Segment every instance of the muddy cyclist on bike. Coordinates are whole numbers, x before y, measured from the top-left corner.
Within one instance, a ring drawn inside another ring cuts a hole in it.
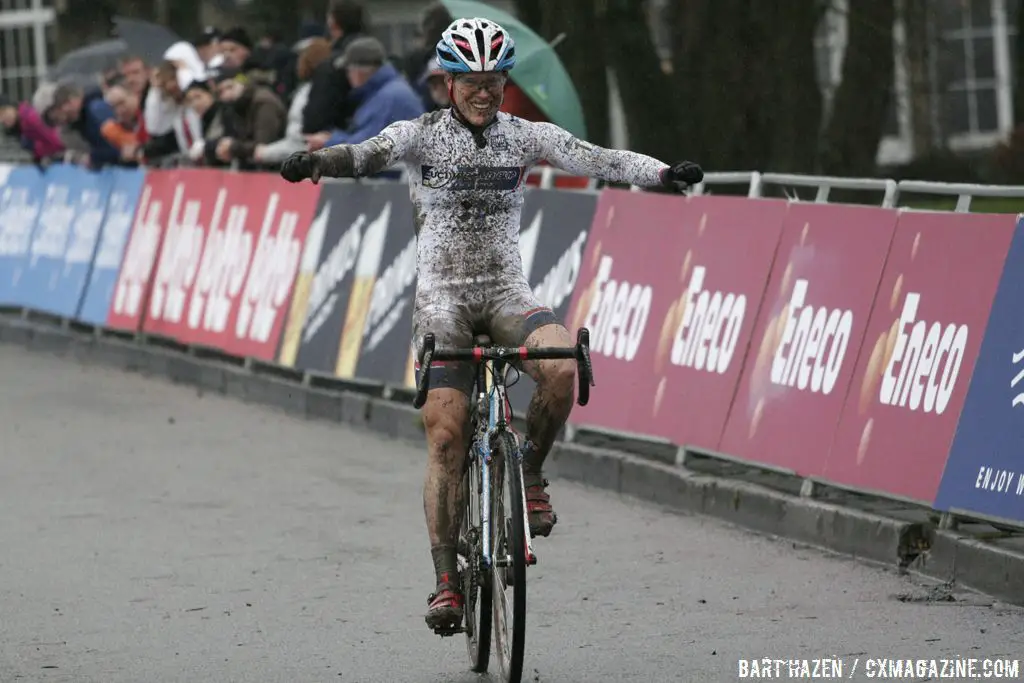
[[[571,174],[646,187],[662,186],[675,188],[700,182],[704,175],[699,165],[686,161],[670,166],[643,154],[594,146],[551,123],[529,122],[499,111],[508,74],[517,61],[512,35],[493,21],[474,17],[451,22],[435,48],[453,106],[389,125],[379,135],[357,145],[342,144],[311,153],[298,151],[284,162],[280,175],[290,182],[327,177],[368,177],[402,163],[407,167],[417,235],[417,282],[413,318],[413,344],[432,331],[439,347],[469,347],[478,333],[503,346],[572,346],[575,342],[551,310],[537,301],[524,275],[518,243],[526,174],[542,159]],[[422,410],[428,445],[428,458],[423,499],[437,588],[428,598],[427,624],[433,629],[455,626],[462,622],[463,600],[457,574],[457,541],[461,519],[460,480],[470,435],[465,432],[475,371],[469,363],[435,363],[430,370],[430,392]],[[537,384],[528,411],[523,464],[530,532],[535,536],[549,536],[556,519],[542,474],[542,464],[573,406],[576,367],[571,359],[524,362],[523,369]]]

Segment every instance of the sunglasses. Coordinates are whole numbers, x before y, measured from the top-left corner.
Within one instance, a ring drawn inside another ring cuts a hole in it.
[[[507,77],[504,73],[488,74],[467,74],[464,73],[455,75],[454,79],[457,84],[463,87],[474,91],[479,90],[484,90],[492,92],[500,92],[506,83]]]

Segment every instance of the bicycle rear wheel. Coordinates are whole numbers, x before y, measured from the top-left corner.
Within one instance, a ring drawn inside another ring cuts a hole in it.
[[[526,539],[524,498],[518,449],[511,433],[500,433],[494,442],[492,466],[492,510],[491,514],[494,564],[491,574],[493,601],[495,650],[502,680],[508,683],[520,683],[522,673],[525,642],[526,589]]]
[[[460,532],[458,561],[465,604],[464,611],[464,625],[471,670],[477,673],[487,672],[491,640],[491,614],[492,606],[490,573],[481,571],[482,543],[481,482],[479,462],[474,454],[466,454],[469,460],[462,482],[462,492],[464,509]]]

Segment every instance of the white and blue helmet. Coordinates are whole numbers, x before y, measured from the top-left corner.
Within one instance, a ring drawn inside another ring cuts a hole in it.
[[[516,62],[514,40],[505,29],[493,21],[481,18],[471,19],[457,19],[445,30],[436,46],[436,53],[440,67],[444,70],[451,73],[484,72],[496,72],[512,70]]]

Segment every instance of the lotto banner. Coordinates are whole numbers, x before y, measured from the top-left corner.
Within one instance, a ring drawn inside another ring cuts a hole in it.
[[[17,289],[19,303],[23,306],[62,317],[72,317],[77,313],[92,261],[96,244],[103,221],[113,180],[112,169],[94,173],[74,166],[58,165],[49,168],[43,176],[47,186],[44,204],[38,217],[32,238],[27,267]]]
[[[355,183],[328,183],[323,185],[302,255],[286,326],[277,358],[281,364],[332,375],[345,373],[349,376],[358,356],[353,354],[352,347],[342,345],[342,329],[361,328],[352,321],[368,311],[352,305],[357,296],[367,304],[383,249],[388,222],[382,193],[368,186]]]
[[[934,500],[965,397],[1014,230],[1013,218],[1003,215],[901,212],[868,325],[864,344],[824,471],[825,479],[857,488],[882,492],[930,504]]]
[[[46,182],[36,166],[19,166],[10,170],[0,193],[0,306],[20,306],[19,295],[19,286],[25,272],[35,224],[45,200]]]
[[[144,320],[144,310],[148,305],[151,284],[172,204],[184,191],[183,171],[150,171],[146,175],[123,257],[118,270],[106,323],[108,327],[129,331],[140,331]]]
[[[658,435],[683,443],[714,449],[719,443],[780,234],[786,205],[784,201],[731,198],[686,198],[614,190],[602,193],[591,232],[580,281],[569,314],[570,330],[582,325],[590,329],[596,385],[589,406],[574,410],[573,421],[631,432]]]
[[[803,476],[820,475],[837,426],[864,337],[878,285],[895,230],[897,213],[882,208],[794,203],[788,208],[782,238],[753,336],[754,343],[744,370],[719,451],[751,461],[757,461],[792,470]]]
[[[189,170],[175,185],[143,328],[147,332],[174,338],[181,342],[219,348],[235,356],[274,360],[302,249],[320,188],[308,183],[285,188],[274,175],[251,175],[207,170]]]
[[[988,324],[935,502],[934,507],[941,510],[974,513],[1024,524],[1024,453],[1021,448],[1024,438],[1024,423],[1020,416],[1024,402],[1024,319],[1021,312],[1024,307],[1024,220],[1019,219],[992,308]]]
[[[145,171],[138,169],[114,168],[109,171],[112,176],[111,187],[104,217],[96,242],[83,294],[76,317],[80,321],[94,325],[106,325],[120,269],[140,194],[146,178]]]

